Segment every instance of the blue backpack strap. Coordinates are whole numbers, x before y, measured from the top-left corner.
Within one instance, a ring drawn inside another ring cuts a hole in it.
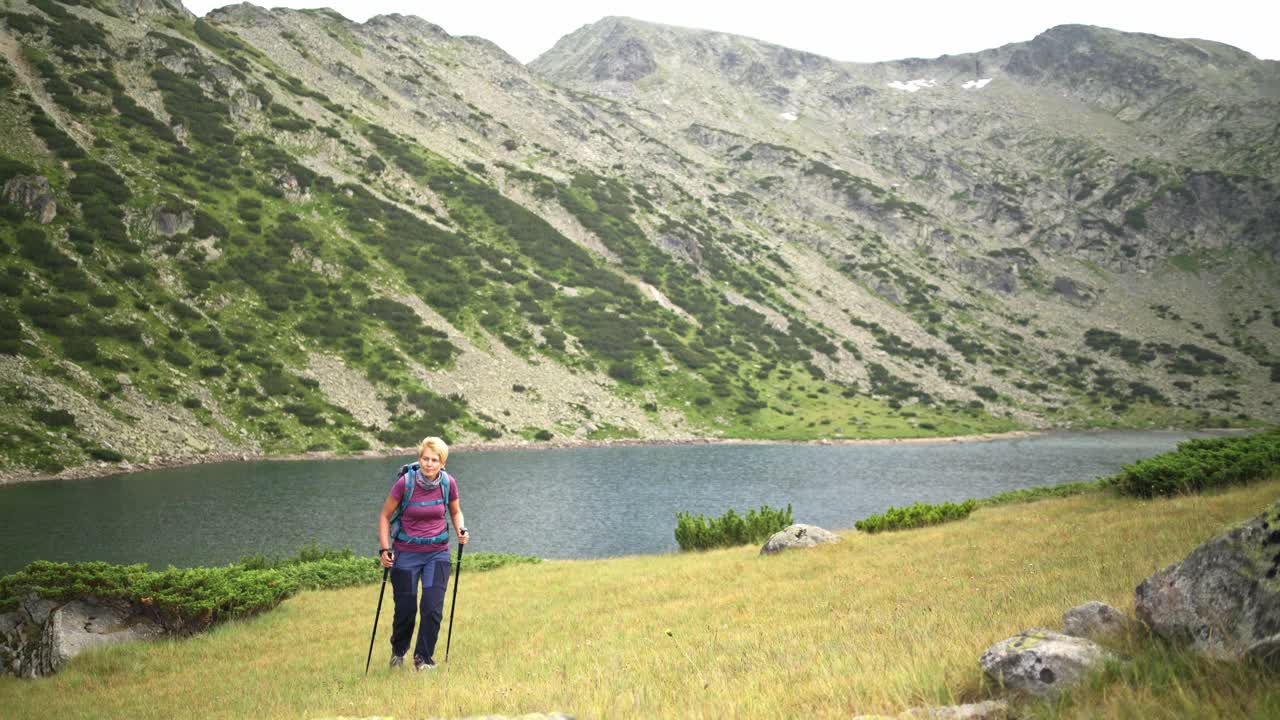
[[[404,478],[404,488],[400,504],[390,521],[392,542],[396,541],[402,533],[401,519],[409,504],[415,482],[413,480],[412,470],[415,466],[403,465],[397,479]]]
[[[441,493],[441,499],[429,501],[411,502],[413,488],[417,483],[417,478],[421,473],[419,465],[415,463],[403,467],[402,471],[404,479],[405,488],[400,507],[393,521],[399,523],[394,536],[396,540],[413,544],[432,545],[448,541],[449,534],[447,520],[450,477],[442,468],[440,481]],[[436,505],[445,505],[446,524],[443,532],[435,536],[425,538],[410,535],[404,528],[400,521],[406,508]]]

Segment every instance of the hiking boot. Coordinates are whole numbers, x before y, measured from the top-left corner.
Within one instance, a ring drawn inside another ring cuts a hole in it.
[[[429,659],[425,660],[418,656],[414,656],[414,667],[415,671],[431,670],[435,670],[437,666],[433,660]]]
[[[394,670],[402,667],[404,660],[404,655],[392,655],[390,659],[389,667]]]

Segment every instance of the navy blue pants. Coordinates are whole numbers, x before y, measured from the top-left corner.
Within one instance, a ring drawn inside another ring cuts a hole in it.
[[[451,568],[449,551],[432,552],[397,552],[390,575],[393,588],[394,612],[391,640],[392,654],[399,656],[406,655],[413,633],[416,615],[421,614],[421,621],[414,652],[415,657],[432,660],[443,615],[444,601]],[[418,583],[423,587],[420,602],[418,596]]]

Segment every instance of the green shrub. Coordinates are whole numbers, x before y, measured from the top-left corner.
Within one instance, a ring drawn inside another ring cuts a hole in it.
[[[6,310],[0,308],[0,354],[18,355],[21,351],[22,329],[21,323],[17,316]]]
[[[640,372],[634,364],[627,362],[614,362],[609,365],[607,372],[609,376],[614,379],[627,384],[636,385],[640,385],[644,383],[640,376]]]
[[[1176,450],[1132,463],[1123,467],[1120,473],[1104,481],[1122,494],[1143,497],[1164,496],[1199,492],[1206,489],[1246,483],[1266,477],[1280,469],[1280,426],[1267,431],[1243,437],[1238,437],[1188,440],[1178,444]]]
[[[93,362],[100,359],[100,351],[96,341],[93,337],[78,335],[72,335],[62,338],[62,344],[64,355],[69,359],[76,362]]]
[[[232,144],[235,138],[234,133],[224,124],[223,119],[229,117],[230,111],[224,103],[207,97],[198,84],[161,66],[152,71],[152,77],[161,91],[166,109],[174,119],[186,125],[192,138],[207,145],[218,147]]]
[[[74,415],[66,410],[59,409],[47,410],[42,408],[38,408],[33,411],[32,416],[35,420],[50,428],[76,427],[76,419]]]
[[[88,453],[90,457],[96,460],[110,462],[118,462],[124,459],[124,456],[112,449],[95,447],[89,449]]]
[[[0,612],[15,608],[20,599],[32,593],[53,600],[68,600],[91,595],[103,600],[122,601],[146,610],[167,629],[173,632],[190,632],[200,630],[217,621],[247,615],[274,607],[297,590],[296,582],[277,572],[248,570],[234,565],[223,568],[169,569],[163,572],[150,572],[142,564],[122,566],[101,562],[89,562],[72,564],[36,561],[17,573],[0,579]]]
[[[729,547],[760,542],[792,524],[792,508],[789,503],[785,510],[773,509],[766,505],[757,510],[749,510],[746,516],[740,516],[732,508],[719,518],[708,518],[678,511],[675,538],[682,551],[711,549],[717,547]]]
[[[243,558],[239,563],[213,568],[172,568],[159,572],[148,570],[145,564],[115,565],[106,562],[62,563],[36,561],[16,573],[0,578],[0,613],[15,610],[23,599],[32,594],[60,602],[90,596],[103,600],[123,602],[146,611],[171,632],[195,632],[222,620],[245,616],[273,608],[288,597],[302,590],[321,590],[376,583],[382,576],[381,568],[374,557],[356,557],[350,549],[336,550],[322,548],[314,544],[303,548],[295,558],[279,560],[260,555]],[[540,562],[539,558],[500,554],[476,553],[463,556],[468,570],[483,571],[511,564]]]
[[[1093,480],[1061,484],[1050,486],[1013,490],[998,494],[978,501],[979,506],[992,506],[1032,501],[1047,498],[1066,497],[1101,490],[1104,486],[1104,480]]]
[[[979,505],[976,500],[968,499],[960,503],[945,502],[940,504],[929,504],[918,502],[906,507],[891,507],[881,514],[874,514],[854,523],[858,530],[871,533],[889,530],[906,529],[938,524],[966,518]]]

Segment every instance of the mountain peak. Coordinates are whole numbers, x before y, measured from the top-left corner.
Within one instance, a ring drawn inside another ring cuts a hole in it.
[[[656,75],[688,77],[700,73],[728,76],[732,82],[767,88],[772,95],[777,93],[777,83],[793,80],[804,72],[828,68],[833,62],[821,56],[776,45],[752,38],[720,32],[658,24],[627,17],[610,16],[579,29],[563,38],[551,49],[530,63],[531,69],[555,82],[572,86],[616,89]],[[660,73],[665,66],[671,73]]]
[[[119,0],[119,5],[127,17],[137,18],[147,16],[155,17],[177,15],[189,18],[195,18],[194,14],[189,11],[177,0]]]

